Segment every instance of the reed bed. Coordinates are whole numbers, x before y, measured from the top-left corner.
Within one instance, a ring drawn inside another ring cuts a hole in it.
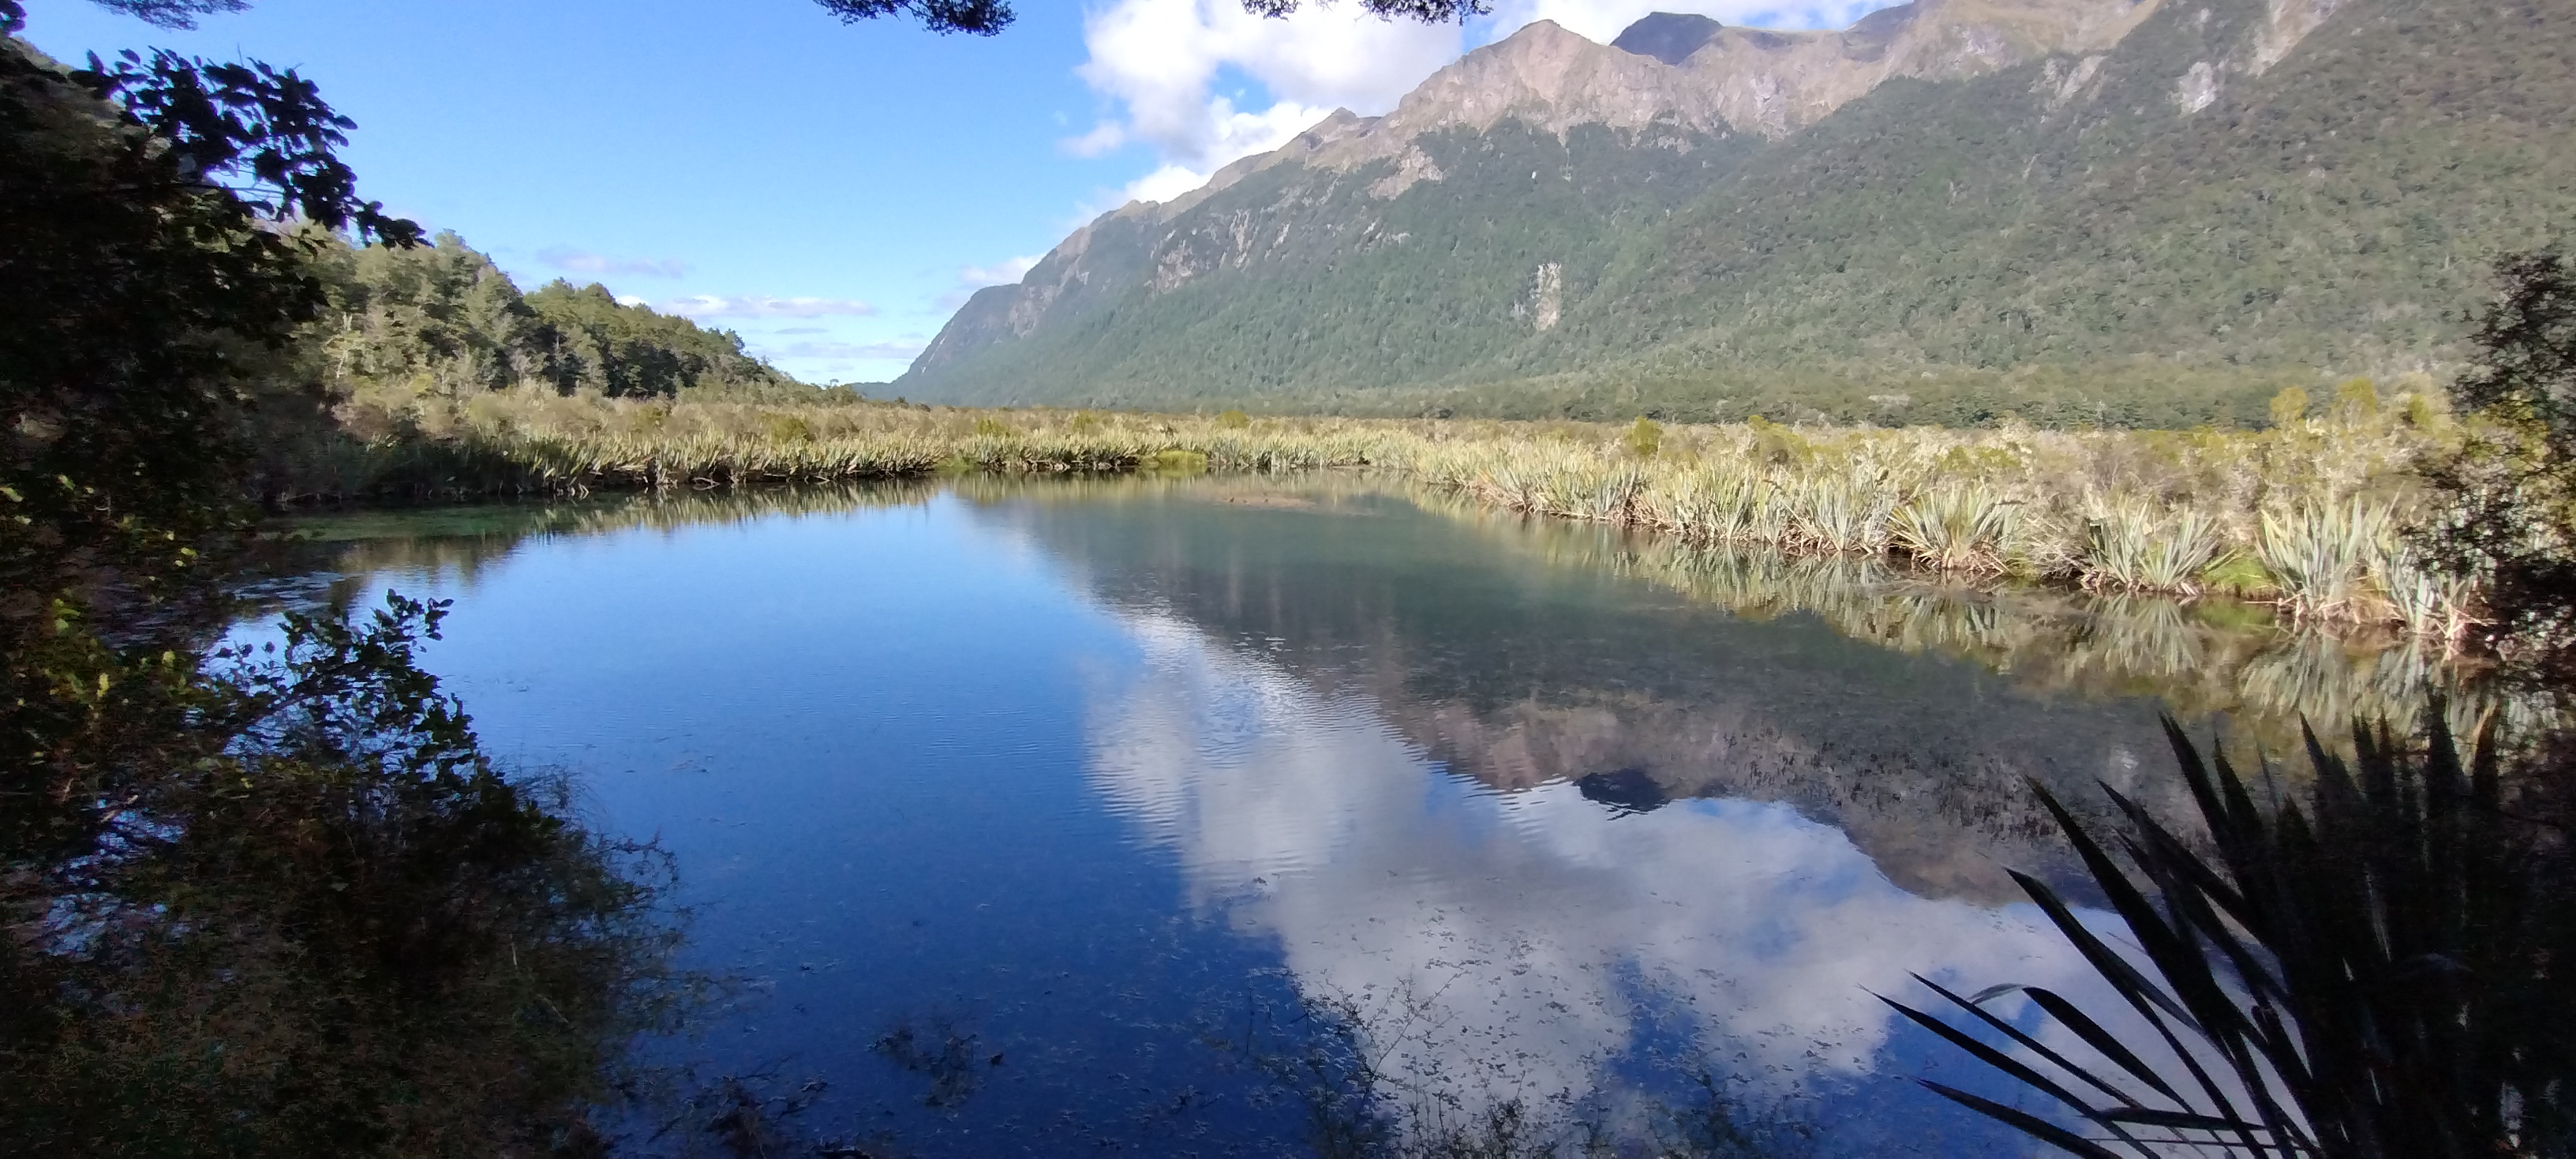
[[[2353,408],[2338,417],[2259,432],[2088,432],[1807,429],[1760,423],[1663,431],[1651,456],[1606,429],[1587,439],[1558,427],[1424,440],[1395,461],[1417,477],[1505,511],[1657,529],[1695,543],[1757,547],[1791,556],[1869,556],[1912,571],[2023,579],[2113,593],[2148,593],[2189,598],[2215,592],[2274,603],[2295,621],[2387,626],[2450,646],[2476,621],[2474,586],[2430,569],[2409,545],[2408,528],[2441,515],[2410,469],[2417,456],[2458,436],[2454,423],[2424,403]]]
[[[2186,720],[2225,716],[2248,753],[2299,748],[2302,720],[2419,719],[2438,693],[2464,728],[2493,711],[2517,730],[2538,725],[2538,706],[2482,688],[2433,639],[2383,628],[2295,620],[2283,609],[2046,585],[1976,583],[1964,574],[1927,572],[1886,556],[1788,553],[1765,548],[1707,544],[1577,523],[1535,540],[1551,561],[1584,571],[1606,571],[1653,583],[1752,620],[1807,614],[1844,636],[1902,652],[1951,656],[2002,673],[2031,688],[2090,696],[2147,696],[2161,699]],[[1491,509],[1454,494],[1447,513],[1462,519],[1492,521]],[[1496,550],[1531,549],[1531,538],[1517,533],[1499,538]]]
[[[1719,426],[1171,415],[1055,410],[971,410],[855,400],[833,405],[604,399],[519,390],[342,408],[346,437],[292,472],[284,496],[582,494],[601,489],[735,487],[921,477],[942,473],[1278,472],[1357,467],[1394,474],[1505,512],[1659,531],[1692,544],[1756,547],[1791,557],[1856,557],[1911,571],[2186,598],[2215,593],[2273,603],[2298,622],[2387,626],[2449,647],[2477,621],[2474,587],[2430,569],[2408,545],[2407,528],[2441,517],[2411,469],[2419,455],[2457,440],[2460,426],[2426,393],[2382,401],[2367,384],[2347,384],[2330,414],[2261,431],[2053,431],[1788,427],[1761,421]]]

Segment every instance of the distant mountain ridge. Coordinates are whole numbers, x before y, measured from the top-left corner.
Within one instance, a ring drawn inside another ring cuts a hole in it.
[[[2570,15],[2551,4],[2389,0],[1916,0],[1834,32],[1778,33],[1659,12],[1601,46],[1543,21],[1460,58],[1375,119],[1339,111],[1277,151],[1239,161],[1173,202],[1129,204],[1079,229],[1016,284],[979,291],[896,384],[908,397],[959,401],[1579,414],[1800,415],[1975,423],[2011,412],[2046,421],[2179,423],[2258,418],[2261,398],[2286,381],[2440,369],[2492,253],[2544,243],[2576,216],[2568,111],[2576,101]]]

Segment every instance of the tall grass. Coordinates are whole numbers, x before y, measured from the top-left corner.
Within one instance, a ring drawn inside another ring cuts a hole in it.
[[[2096,432],[1786,427],[1759,421],[1725,426],[1660,426],[1648,441],[1633,427],[1568,423],[1162,415],[1049,410],[974,411],[877,402],[795,406],[580,398],[524,390],[345,404],[342,437],[277,474],[272,496],[579,494],[610,488],[708,488],[919,477],[942,472],[1087,473],[1174,469],[1255,472],[1366,467],[1526,515],[1652,529],[1697,542],[1759,546],[1792,554],[1876,556],[1913,569],[2193,598],[2212,591],[2274,602],[2298,620],[2385,625],[2440,641],[2456,641],[2476,618],[2475,591],[2429,570],[2405,546],[2405,527],[2442,518],[2411,473],[2418,456],[2458,441],[2460,426],[2429,405],[2394,405],[2261,432]]]

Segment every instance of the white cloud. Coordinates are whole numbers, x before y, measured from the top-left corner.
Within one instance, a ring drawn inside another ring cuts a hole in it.
[[[960,284],[970,287],[1018,283],[1040,259],[1035,256],[1015,256],[988,266],[969,266],[960,271]]]
[[[647,259],[613,258],[565,247],[551,247],[537,252],[539,260],[556,269],[598,276],[627,275],[664,278],[678,278],[687,274],[688,264],[677,259]]]
[[[1102,121],[1082,135],[1064,140],[1061,144],[1066,152],[1079,157],[1096,157],[1114,151],[1127,143],[1129,138],[1125,125],[1114,121]]]
[[[1456,56],[1464,43],[1459,27],[1377,19],[1350,5],[1310,5],[1287,19],[1265,19],[1243,11],[1238,0],[1120,0],[1086,19],[1087,60],[1077,71],[1094,89],[1118,104],[1122,114],[1065,143],[1070,150],[1092,156],[1137,140],[1153,146],[1166,167],[1203,176],[1233,159],[1275,147],[1339,106],[1369,115],[1384,111],[1428,74]],[[1215,92],[1221,73],[1230,68],[1266,88],[1270,103],[1257,110],[1238,109],[1231,97]]]
[[[952,311],[960,307],[979,290],[991,286],[1017,284],[1040,259],[1034,256],[1016,256],[985,266],[968,266],[961,269],[957,284],[934,299],[933,304],[939,310]]]
[[[698,319],[721,318],[785,318],[806,319],[830,316],[868,316],[878,313],[878,307],[862,301],[813,297],[799,297],[696,295],[663,301],[656,308],[663,312]]]
[[[860,343],[830,342],[800,342],[789,345],[776,352],[777,357],[804,359],[848,359],[909,360],[917,356],[926,345],[926,340],[912,335],[900,339]]]
[[[2053,987],[2093,1010],[2104,997],[2084,963],[2034,908],[1921,897],[1896,886],[1847,834],[1780,803],[1694,799],[1641,815],[1618,816],[1561,780],[1506,795],[1429,773],[1422,750],[1385,722],[1365,697],[1327,694],[1266,659],[1214,646],[1187,620],[1133,608],[1119,614],[1147,658],[1135,677],[1098,683],[1085,724],[1093,744],[1088,777],[1107,805],[1178,862],[1190,903],[1277,950],[1304,995],[1357,1000],[1380,1074],[1393,1086],[1472,1119],[1497,1088],[1547,1092],[1557,1100],[1609,1094],[1623,1082],[1617,1062],[1662,1033],[1645,1020],[1654,1007],[1689,1011],[1689,1057],[1738,1058],[1753,1083],[1870,1075],[1898,1023],[1871,993],[1905,993],[1915,971],[1959,987],[2006,979]]]
[[[1122,189],[1122,201],[1136,201],[1157,202],[1168,201],[1205,183],[1211,174],[1182,166],[1166,164]]]

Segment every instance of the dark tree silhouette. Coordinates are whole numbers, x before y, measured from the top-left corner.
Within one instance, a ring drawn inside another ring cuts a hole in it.
[[[196,17],[245,10],[249,0],[93,0],[100,6],[132,15],[156,26],[169,29],[187,29],[195,27]]]
[[[2455,569],[2484,579],[2492,619],[2490,640],[2516,673],[2535,683],[2562,691],[2576,687],[2576,273],[2563,253],[2552,250],[2506,257],[2499,265],[2500,293],[2478,322],[2473,340],[2481,351],[2480,363],[2454,383],[2453,394],[2461,408],[2485,411],[2503,433],[2474,439],[2465,449],[2426,468],[2433,484],[2460,497],[2460,514],[2430,536],[2436,553]]]
[[[1386,19],[1408,19],[1428,23],[1442,23],[1490,13],[1490,0],[1357,0],[1362,10]],[[1243,0],[1244,10],[1267,17],[1285,17],[1302,7],[1305,0]],[[1315,0],[1321,4],[1329,4],[1332,0]]]
[[[563,1153],[607,1091],[604,1066],[663,1011],[671,935],[653,900],[666,873],[647,851],[600,840],[570,821],[563,794],[507,775],[483,756],[463,712],[415,662],[415,643],[435,636],[438,606],[394,598],[369,624],[316,615],[289,618],[277,653],[219,647],[253,512],[244,496],[265,430],[322,414],[293,368],[304,329],[329,300],[315,269],[335,230],[402,245],[419,231],[362,199],[336,151],[348,126],[295,71],[138,52],[72,69],[0,34],[0,916],[0,1155],[379,1155]],[[167,22],[226,7],[216,0],[118,5]],[[16,33],[25,14],[18,0],[0,0],[0,32]]]
[[[824,8],[848,23],[891,16],[903,16],[917,19],[928,29],[941,33],[964,32],[979,35],[990,35],[1000,32],[1014,21],[1015,13],[1006,0],[815,0]]]
[[[814,0],[846,23],[892,17],[917,19],[926,29],[941,33],[999,34],[1017,18],[1008,0]],[[245,10],[250,0],[92,0],[103,7],[130,14],[162,28],[183,29],[194,27],[197,17]],[[1447,22],[1490,12],[1489,0],[1356,0],[1363,10],[1381,17],[1411,19],[1429,23]],[[1268,17],[1284,17],[1301,7],[1301,0],[1243,0],[1244,10]]]
[[[1007,0],[815,0],[820,6],[849,22],[896,16],[918,19],[927,29],[943,33],[962,32],[988,36],[1006,28],[1016,17]],[[241,11],[251,6],[249,0],[92,0],[99,6],[131,15],[166,29],[192,29],[199,17]]]

